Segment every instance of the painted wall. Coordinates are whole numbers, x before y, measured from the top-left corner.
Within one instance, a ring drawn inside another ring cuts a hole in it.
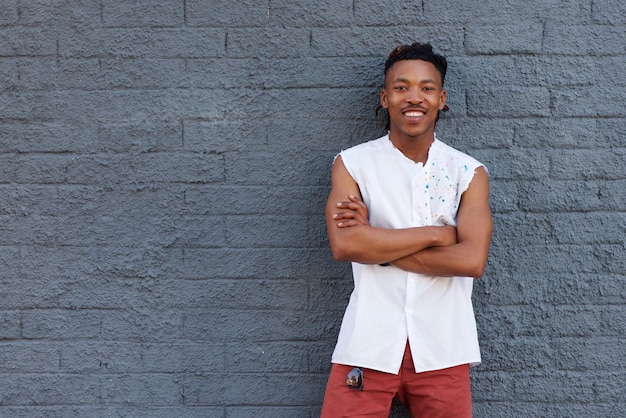
[[[431,42],[450,62],[447,84],[450,109],[438,126],[441,139],[483,161],[490,170],[495,233],[486,275],[475,284],[475,304],[485,363],[472,370],[476,417],[615,417],[625,409],[626,328],[626,5],[620,0],[319,1],[81,0],[0,0],[0,416],[17,417],[125,416],[146,417],[318,417],[336,334],[351,287],[350,266],[331,260],[323,218],[332,158],[340,149],[383,135],[383,121],[374,117],[385,57],[398,43]],[[408,416],[399,405],[391,416]]]

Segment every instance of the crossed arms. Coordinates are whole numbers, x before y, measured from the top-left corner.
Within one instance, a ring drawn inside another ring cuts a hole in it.
[[[367,206],[362,202],[359,188],[345,167],[340,156],[335,161],[332,171],[332,186],[326,207],[326,221],[331,251],[335,259],[370,264],[390,263],[406,271],[437,276],[452,276],[481,277],[485,268],[492,232],[492,218],[488,202],[489,186],[487,173],[482,167],[478,168],[468,189],[463,193],[457,214],[457,228],[450,226],[428,226],[399,229],[388,229],[373,227],[369,224]]]

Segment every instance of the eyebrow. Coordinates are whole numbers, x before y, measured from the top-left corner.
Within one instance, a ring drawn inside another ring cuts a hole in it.
[[[389,81],[392,83],[407,83],[411,82],[407,79],[403,78],[396,78],[396,79]],[[424,84],[430,83],[437,84],[437,83],[435,80],[431,79],[424,79],[426,80],[421,80],[417,83]]]

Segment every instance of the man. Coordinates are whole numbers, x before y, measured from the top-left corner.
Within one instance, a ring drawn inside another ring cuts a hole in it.
[[[332,171],[332,187],[325,211],[331,251],[336,260],[351,261],[355,286],[345,313],[334,354],[322,410],[322,418],[353,417],[388,417],[394,397],[398,398],[414,417],[472,417],[469,366],[481,362],[471,298],[473,280],[483,275],[492,232],[492,220],[488,200],[489,189],[487,171],[481,163],[441,142],[434,134],[440,111],[447,109],[444,82],[447,66],[445,58],[432,52],[431,45],[415,43],[396,47],[385,63],[384,86],[380,93],[380,105],[389,112],[388,135],[341,152],[335,160]]]

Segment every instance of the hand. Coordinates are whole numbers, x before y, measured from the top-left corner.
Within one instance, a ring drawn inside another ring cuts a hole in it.
[[[332,218],[337,222],[337,226],[341,228],[356,226],[369,226],[368,211],[367,207],[360,198],[354,195],[348,196],[349,201],[343,201],[336,204],[337,208],[342,209],[347,209],[346,211],[335,213]]]

